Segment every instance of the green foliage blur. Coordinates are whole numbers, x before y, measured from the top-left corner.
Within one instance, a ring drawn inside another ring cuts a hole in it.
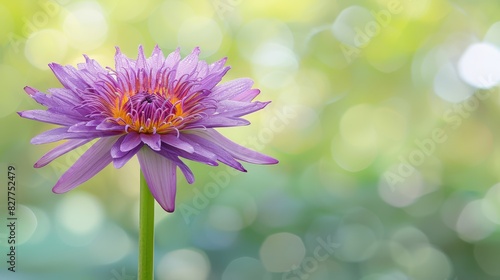
[[[184,57],[197,45],[202,49],[201,57],[211,63],[225,56],[232,68],[223,81],[250,76],[262,93],[257,99],[273,101],[267,108],[248,117],[252,123],[249,127],[221,129],[222,133],[237,142],[280,159],[278,166],[245,165],[247,173],[236,172],[225,166],[214,167],[188,162],[197,180],[191,186],[179,174],[176,212],[169,214],[156,207],[155,279],[184,280],[334,280],[491,280],[500,278],[500,162],[499,93],[496,85],[500,80],[500,8],[497,1],[433,0],[297,0],[202,0],[85,1],[81,0],[1,1],[0,6],[0,75],[1,87],[0,188],[0,279],[47,280],[136,279],[137,267],[139,165],[135,159],[117,171],[111,165],[92,179],[66,194],[56,195],[51,192],[54,183],[89,146],[68,153],[42,169],[32,168],[35,161],[59,143],[36,146],[29,144],[34,135],[55,127],[20,118],[17,111],[43,108],[23,92],[26,84],[42,91],[61,86],[46,64],[52,62],[74,66],[84,61],[82,53],[113,69],[115,45],[130,57],[136,57],[139,44],[149,53],[157,43],[166,54],[179,47]],[[7,168],[11,165],[16,167],[17,260],[15,273],[8,271]]]

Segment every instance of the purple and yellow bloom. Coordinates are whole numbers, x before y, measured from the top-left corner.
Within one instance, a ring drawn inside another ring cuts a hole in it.
[[[116,48],[115,69],[101,67],[96,61],[85,56],[85,63],[78,64],[77,68],[52,63],[48,65],[63,87],[48,89],[49,95],[30,87],[25,87],[25,91],[38,103],[45,106],[48,110],[31,110],[19,112],[21,117],[62,126],[42,133],[32,139],[31,144],[42,144],[64,140],[68,140],[47,153],[34,164],[35,168],[43,167],[58,157],[93,140],[98,139],[60,178],[52,189],[56,193],[64,193],[87,181],[110,163],[119,168],[126,164],[136,154],[141,168],[152,194],[162,208],[171,213],[175,208],[176,180],[176,168],[180,169],[189,183],[194,183],[194,174],[180,158],[187,159],[215,166],[220,162],[241,171],[246,171],[239,161],[260,164],[276,164],[278,160],[239,145],[220,134],[214,128],[249,125],[243,116],[264,108],[269,102],[252,101],[261,91],[252,88],[253,80],[242,78],[218,84],[231,67],[225,66],[226,57],[210,65],[199,59],[200,48],[196,48],[182,60],[179,48],[165,58],[160,48],[156,45],[150,58],[146,58],[141,46],[136,61],[127,57]]]

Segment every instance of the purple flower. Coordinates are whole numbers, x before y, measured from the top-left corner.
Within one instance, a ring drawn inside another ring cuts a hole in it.
[[[111,162],[118,169],[137,154],[141,169],[154,197],[166,211],[173,212],[175,207],[176,181],[176,168],[180,169],[189,183],[194,183],[194,175],[180,158],[184,158],[214,166],[220,162],[241,171],[246,171],[239,161],[261,164],[276,164],[276,159],[238,145],[217,132],[214,128],[246,125],[250,123],[241,117],[264,108],[269,102],[252,101],[261,91],[252,88],[253,81],[246,78],[236,79],[222,84],[218,84],[231,67],[225,66],[226,57],[210,65],[198,58],[200,51],[197,47],[188,56],[181,60],[179,48],[165,58],[159,47],[155,47],[151,57],[146,58],[141,45],[137,60],[129,59],[116,48],[115,69],[101,67],[96,61],[84,56],[86,61],[76,68],[53,63],[48,65],[64,87],[48,89],[49,95],[30,87],[25,87],[25,91],[38,103],[45,106],[48,110],[31,110],[19,112],[21,117],[62,126],[40,134],[32,139],[31,144],[42,144],[63,140],[67,141],[50,151],[35,163],[34,167],[42,167],[58,157],[95,139],[99,138],[60,178],[53,188],[54,193],[65,193],[91,178]]]

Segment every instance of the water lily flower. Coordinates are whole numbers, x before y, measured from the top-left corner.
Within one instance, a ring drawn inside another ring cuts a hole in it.
[[[278,160],[239,145],[220,134],[214,128],[249,125],[248,121],[241,117],[265,107],[269,102],[252,101],[261,91],[252,88],[253,81],[245,77],[218,84],[229,69],[224,58],[211,64],[199,59],[200,48],[196,48],[182,60],[179,48],[166,57],[157,45],[148,59],[141,46],[136,60],[128,58],[116,47],[115,69],[101,67],[98,62],[84,55],[85,61],[76,68],[52,63],[48,65],[63,87],[49,89],[47,95],[31,87],[25,87],[25,91],[37,102],[47,108],[46,110],[30,110],[19,112],[20,117],[61,126],[42,133],[32,139],[31,144],[43,144],[62,140],[66,141],[46,154],[35,163],[35,167],[43,167],[60,156],[93,140],[98,139],[60,178],[52,189],[56,193],[64,193],[87,181],[112,162],[116,169],[124,166],[133,156],[137,155],[142,173],[154,198],[166,211],[171,212],[175,210],[176,172],[178,167],[189,183],[194,183],[194,174],[181,159],[187,159],[215,166],[220,162],[241,171],[246,172],[240,161],[258,164],[276,164]]]

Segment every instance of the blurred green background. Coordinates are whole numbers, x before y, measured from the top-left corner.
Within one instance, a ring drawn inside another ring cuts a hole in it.
[[[156,208],[155,279],[184,280],[332,279],[349,280],[425,280],[500,279],[500,140],[500,97],[496,86],[500,79],[500,8],[495,0],[424,0],[294,1],[276,0],[132,1],[24,0],[0,2],[0,78],[2,89],[0,108],[2,134],[0,138],[2,202],[0,213],[0,279],[116,279],[136,279],[139,166],[135,159],[118,171],[111,166],[75,190],[58,196],[50,191],[60,175],[86,150],[81,148],[38,170],[31,167],[35,161],[57,144],[34,146],[28,143],[34,135],[54,127],[19,118],[15,111],[41,108],[22,91],[26,84],[43,91],[60,85],[46,65],[51,62],[74,65],[83,61],[82,53],[98,60],[101,65],[113,67],[114,46],[118,46],[130,57],[136,57],[139,44],[149,53],[157,43],[167,54],[179,46],[184,56],[200,45],[202,58],[212,62],[226,56],[232,69],[224,80],[251,76],[262,91],[259,100],[273,100],[266,109],[250,116],[251,126],[220,130],[233,140],[278,158],[281,164],[274,166],[245,165],[249,172],[241,175],[223,166],[211,167],[189,162],[197,181],[191,186],[179,175],[176,213],[168,214]],[[17,273],[7,272],[6,166],[16,166],[17,193]]]

